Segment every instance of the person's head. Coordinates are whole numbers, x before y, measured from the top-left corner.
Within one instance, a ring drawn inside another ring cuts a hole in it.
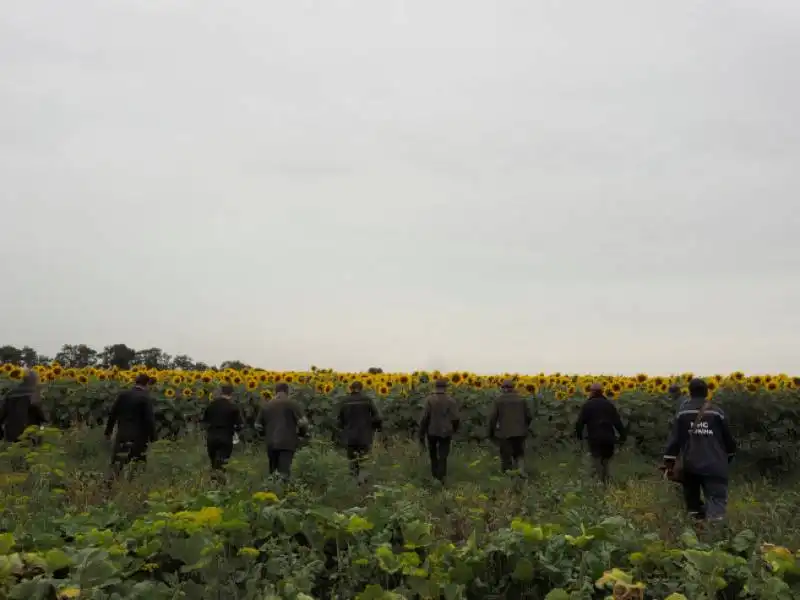
[[[703,399],[707,398],[709,390],[708,391],[708,386],[704,380],[697,378],[691,380],[689,384],[689,393],[691,398]]]
[[[220,391],[221,396],[226,397],[231,397],[234,392],[234,387],[231,383],[226,383],[221,386]]]
[[[514,381],[510,379],[507,379],[502,382],[501,387],[503,391],[508,393],[513,391],[515,387]]]
[[[154,380],[147,373],[141,373],[136,376],[134,383],[135,387],[146,388],[151,385]]]
[[[276,393],[281,393],[288,394],[289,392],[289,387],[287,383],[283,382],[281,382],[276,385],[275,389]]]
[[[363,386],[362,382],[358,381],[355,381],[351,383],[350,388],[350,392],[354,394],[358,394],[359,393],[363,390]]]
[[[668,392],[671,398],[675,399],[679,399],[682,394],[681,389],[679,385],[674,384],[669,387]]]
[[[435,391],[441,393],[442,393],[447,390],[448,385],[448,381],[445,379],[438,379],[435,383]]]
[[[589,390],[589,395],[594,398],[603,396],[603,388],[602,384],[598,382],[595,382],[590,385]]]

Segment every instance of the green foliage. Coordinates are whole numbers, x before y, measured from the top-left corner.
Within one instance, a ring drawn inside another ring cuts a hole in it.
[[[347,473],[346,459],[331,444],[317,439],[298,453],[290,486],[265,476],[264,455],[257,446],[238,451],[228,468],[226,484],[213,483],[206,469],[201,438],[190,436],[153,445],[147,471],[132,482],[120,481],[108,490],[101,484],[107,457],[94,430],[44,430],[3,451],[2,465],[21,458],[24,468],[0,476],[0,598],[221,598],[259,600],[266,598],[464,599],[492,598],[570,600],[612,597],[666,599],[750,599],[787,600],[800,594],[800,555],[790,549],[800,544],[800,521],[795,508],[800,496],[796,486],[741,482],[732,488],[729,527],[695,532],[682,517],[679,493],[649,471],[637,453],[623,452],[615,466],[618,481],[607,489],[584,479],[580,458],[573,453],[546,454],[532,462],[532,482],[498,476],[496,455],[486,446],[456,443],[452,457],[450,484],[444,488],[431,484],[414,443],[392,438],[376,446],[367,464],[373,485],[360,487]]]

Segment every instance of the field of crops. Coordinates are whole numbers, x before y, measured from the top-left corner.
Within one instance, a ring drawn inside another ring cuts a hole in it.
[[[152,447],[145,474],[105,487],[109,450],[99,428],[115,395],[137,372],[92,369],[70,370],[42,366],[42,400],[54,426],[39,433],[40,443],[25,441],[3,450],[0,468],[0,598],[195,599],[338,598],[555,599],[626,598],[681,599],[743,598],[787,599],[800,597],[800,473],[797,443],[800,436],[800,380],[786,376],[720,376],[708,378],[742,448],[733,469],[729,515],[726,525],[696,532],[683,514],[679,488],[661,479],[656,468],[676,402],[665,394],[672,383],[685,385],[689,377],[577,377],[562,375],[515,376],[520,391],[530,398],[536,414],[528,446],[529,479],[500,475],[496,449],[484,439],[486,411],[500,381],[510,374],[483,377],[468,373],[447,373],[466,420],[452,452],[449,482],[444,488],[430,480],[425,458],[413,439],[421,401],[438,373],[393,374],[281,373],[266,371],[151,371],[162,439]],[[237,385],[237,399],[248,416],[269,397],[276,381],[288,381],[312,421],[312,439],[297,453],[290,485],[268,478],[265,452],[255,435],[243,435],[223,483],[210,478],[203,438],[194,425],[210,393],[224,380]],[[572,438],[573,421],[587,385],[599,379],[616,399],[632,434],[614,463],[612,484],[605,489],[590,478],[581,447]],[[364,382],[375,396],[387,424],[367,464],[369,481],[361,487],[350,477],[343,451],[334,444],[333,408],[355,378]],[[1,367],[0,392],[7,390],[23,374],[16,366]],[[21,460],[26,469],[10,469]]]

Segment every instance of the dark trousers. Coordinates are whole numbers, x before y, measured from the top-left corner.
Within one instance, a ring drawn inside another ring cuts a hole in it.
[[[501,462],[501,468],[503,472],[516,468],[521,467],[524,457],[526,436],[519,436],[499,440],[499,446]]]
[[[588,445],[592,463],[592,467],[595,475],[604,483],[608,482],[610,475],[610,463],[615,451],[615,446],[614,442],[599,440],[589,440]]]
[[[267,451],[269,463],[269,473],[273,475],[276,471],[287,480],[290,476],[292,463],[295,451],[291,450],[272,448],[268,447]]]
[[[451,444],[451,437],[428,436],[428,447],[430,458],[431,470],[432,476],[442,482],[447,474],[447,465]]]
[[[728,483],[725,479],[703,476],[684,472],[682,485],[687,511],[694,517],[700,519],[719,520],[725,517],[728,495]]]
[[[112,459],[111,464],[113,477],[118,477],[126,466],[131,465],[131,469],[130,473],[131,477],[143,470],[146,464],[147,454],[147,445],[137,441],[117,440],[114,444],[112,452]]]
[[[233,449],[233,442],[232,438],[226,439],[219,439],[211,438],[207,440],[207,450],[211,465],[212,470],[221,470],[231,457]]]
[[[371,447],[367,445],[347,445],[347,456],[351,473],[355,476],[359,476],[361,469],[361,463],[365,460],[371,449]]]

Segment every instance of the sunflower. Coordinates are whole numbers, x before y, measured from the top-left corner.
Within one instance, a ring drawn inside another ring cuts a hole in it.
[[[89,380],[88,377],[84,374],[82,373],[78,375],[77,379],[78,383],[84,385],[88,384]]]
[[[175,394],[175,391],[171,388],[166,388],[164,392],[165,397],[170,398],[174,398]]]
[[[264,373],[260,373],[258,377],[258,381],[262,382],[260,383],[265,383],[267,380],[267,375]]]
[[[526,391],[532,394],[536,394],[536,387],[534,384],[530,383],[525,385],[525,387]]]
[[[718,389],[718,383],[714,380],[712,379],[707,382],[707,386],[710,393],[712,393],[716,390]]]
[[[459,373],[454,373],[450,376],[450,380],[453,384],[457,384],[461,382],[462,378],[461,374]]]
[[[294,376],[290,374],[286,374],[284,378],[286,383],[292,383],[294,380]]]
[[[613,394],[617,394],[621,392],[622,388],[622,384],[618,381],[614,381],[611,386],[611,393]]]
[[[100,381],[104,381],[108,379],[108,376],[106,372],[101,372],[98,374],[98,378]]]
[[[399,378],[400,383],[404,385],[406,385],[409,383],[409,379],[410,380],[408,375],[402,374]]]
[[[188,387],[184,387],[182,390],[182,396],[185,398],[189,398],[191,397],[193,393],[192,389]]]
[[[18,367],[14,367],[9,373],[9,377],[14,380],[21,380],[23,376],[23,371],[22,369]]]
[[[774,391],[778,389],[778,383],[775,381],[769,381],[767,384],[767,389],[770,391]]]
[[[183,384],[183,377],[179,375],[176,375],[172,377],[172,384],[176,386],[179,386],[182,382]]]
[[[262,398],[266,400],[270,400],[272,398],[272,394],[270,390],[262,390],[261,393]]]
[[[212,379],[211,375],[207,374],[203,374],[201,378],[202,382],[207,384],[211,382],[213,380]]]
[[[257,381],[253,379],[249,379],[247,382],[247,389],[250,390],[254,390],[256,389],[258,385]]]
[[[324,386],[324,392],[325,394],[329,394],[331,393],[333,389],[333,385],[330,383],[326,383]]]
[[[237,375],[235,376],[234,376],[232,380],[234,385],[238,385],[242,384],[243,381],[241,377]]]
[[[760,385],[763,383],[763,379],[761,376],[757,375],[751,378],[751,382],[756,385]]]
[[[15,368],[13,364],[9,363],[4,363],[2,366],[2,370],[6,373],[8,373],[13,369]]]
[[[53,375],[57,377],[61,375],[63,372],[63,368],[59,365],[57,364],[53,366],[52,371]]]
[[[744,373],[740,371],[735,371],[737,372],[732,373],[730,377],[733,380],[737,382],[741,382],[745,379]]]
[[[201,399],[205,397],[206,393],[207,392],[203,389],[200,389],[195,392],[195,397],[199,399]]]

